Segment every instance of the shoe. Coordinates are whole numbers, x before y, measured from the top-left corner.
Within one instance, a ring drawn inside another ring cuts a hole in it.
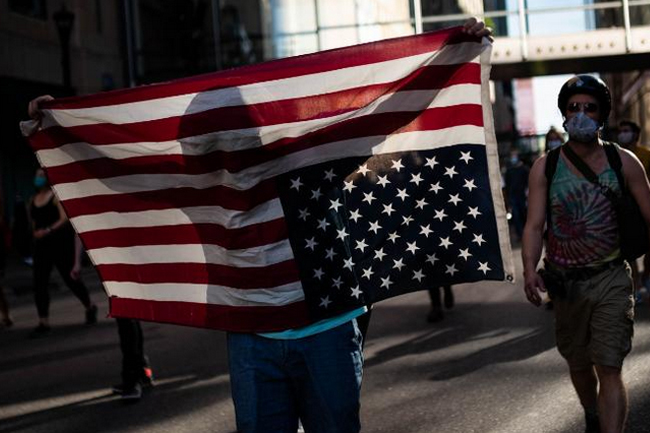
[[[427,322],[432,323],[438,322],[444,319],[444,314],[441,308],[437,307],[439,308],[432,308],[432,310],[428,313],[427,318]]]
[[[40,324],[30,333],[29,339],[30,338],[34,339],[37,338],[41,338],[46,336],[50,333],[51,329],[51,327],[46,325]]]
[[[140,379],[140,383],[141,383],[143,388],[153,387],[154,385],[154,380],[153,373],[151,367],[144,367],[143,369],[143,373]]]
[[[91,325],[97,323],[97,315],[98,309],[96,305],[92,305],[90,308],[86,309],[85,316],[85,324],[87,325]]]
[[[122,400],[127,401],[139,401],[142,396],[142,385],[137,382],[132,385],[123,384],[125,383],[114,385],[112,388],[112,392],[115,394],[120,395]]]

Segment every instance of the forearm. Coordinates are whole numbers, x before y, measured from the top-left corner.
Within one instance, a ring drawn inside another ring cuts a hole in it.
[[[76,264],[80,264],[81,262],[81,258],[83,249],[83,245],[78,235],[75,234],[75,242],[74,263]]]
[[[543,246],[543,229],[534,228],[530,227],[526,227],[523,232],[522,245],[522,258],[524,269],[524,275],[529,275],[536,272],[538,264],[540,260]]]

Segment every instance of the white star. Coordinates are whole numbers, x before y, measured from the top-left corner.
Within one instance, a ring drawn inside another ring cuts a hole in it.
[[[394,169],[399,173],[402,167],[403,169],[404,167],[401,162],[401,159],[397,159],[399,160],[391,160],[392,162],[392,166],[390,167]]]
[[[353,265],[354,267],[354,262],[353,262],[351,257],[349,258],[344,260],[344,264],[343,267],[349,269],[351,272],[352,270]]]
[[[375,251],[375,255],[374,258],[380,261],[382,261],[383,257],[385,257],[387,254],[383,252],[383,248],[380,249]]]
[[[342,205],[339,201],[339,199],[335,199],[337,200],[330,200],[331,205],[330,205],[329,209],[333,209],[336,212],[338,212],[338,208],[342,206]]]
[[[312,194],[311,199],[318,200],[322,195],[320,188],[315,189],[317,190],[312,190],[311,192]]]
[[[362,193],[364,194],[364,198],[361,200],[367,202],[370,206],[372,202],[372,201],[376,199],[374,196],[374,194],[372,191],[369,193]]]
[[[463,230],[468,227],[465,226],[463,221],[459,221],[459,222],[454,221],[454,226],[453,230],[456,230],[460,232],[458,233],[462,233]]]
[[[472,161],[473,159],[470,155],[470,151],[466,152],[462,152],[461,150],[461,155],[462,155],[459,159],[464,161],[467,165],[471,159]]]
[[[440,220],[441,221],[447,216],[444,211],[444,209],[440,209],[442,210],[437,210],[436,209],[434,218],[436,218]]]
[[[478,215],[481,215],[482,213],[478,211],[478,207],[473,207],[475,208],[469,207],[468,206],[469,212],[468,210],[468,214],[472,216],[476,219]]]
[[[449,197],[450,197],[448,201],[450,203],[454,203],[452,204],[456,205],[463,200],[459,198],[459,194],[451,195],[450,193]]]
[[[435,156],[431,158],[426,158],[426,163],[425,165],[433,169],[438,163],[436,160],[436,158]]]
[[[421,248],[417,247],[416,242],[410,243],[407,242],[407,248],[405,249],[415,255],[415,251],[420,249]]]
[[[359,249],[362,252],[364,252],[365,248],[369,245],[364,242],[366,241],[362,239],[361,241],[356,241],[356,244],[355,249]]]
[[[446,167],[445,169],[445,173],[443,173],[451,178],[453,178],[454,175],[459,174],[455,171],[455,167],[453,166],[449,167]]]
[[[440,186],[440,182],[438,182],[434,184],[431,184],[429,191],[434,191],[435,195],[436,194],[441,190],[444,189]]]
[[[427,226],[421,226],[421,230],[419,234],[423,235],[428,238],[428,235],[434,232],[430,229],[430,225],[425,225]]]
[[[298,178],[291,180],[291,184],[290,189],[294,189],[297,191],[299,191],[300,186],[304,185],[301,183],[300,178],[299,176]]]
[[[321,298],[321,301],[319,305],[321,307],[328,308],[329,304],[330,304],[333,302],[329,300],[329,295],[324,298]]]
[[[440,238],[440,242],[441,242],[439,246],[445,247],[445,249],[448,249],[451,244],[452,246],[452,242],[450,242],[449,237],[445,237],[447,238]]]
[[[359,168],[357,171],[357,173],[360,173],[365,176],[368,172],[371,172],[371,170],[367,168],[367,164],[362,164],[364,165],[359,166]]]
[[[468,189],[471,193],[472,189],[478,188],[477,187],[475,184],[473,179],[465,179],[465,182],[464,187]]]
[[[418,173],[416,174],[411,174],[411,180],[408,182],[413,183],[415,183],[417,187],[418,185],[419,187],[419,183],[423,181],[423,180],[420,174]]]
[[[468,258],[472,256],[471,252],[470,254],[468,248],[466,249],[461,249],[459,250],[460,254],[461,257],[467,261]]]
[[[350,193],[352,192],[352,189],[356,188],[356,187],[353,182],[354,181],[344,181],[344,185],[345,185],[342,189]]]
[[[402,217],[403,219],[402,225],[406,225],[407,226],[412,222],[415,220],[410,215],[408,216],[404,216]]]
[[[374,274],[371,267],[368,268],[363,270],[363,274],[362,277],[364,277],[370,280],[372,275]]]
[[[489,271],[492,269],[488,267],[488,262],[483,263],[479,261],[479,266],[478,270],[484,272],[484,275]]]
[[[320,268],[315,270],[314,278],[321,280],[322,276],[324,275],[324,271]]]
[[[419,209],[423,209],[425,205],[427,205],[426,199],[423,198],[423,199],[416,201],[416,205],[415,207]]]
[[[312,239],[308,239],[306,240],[306,244],[307,244],[305,248],[308,248],[314,251],[316,245],[318,245],[318,242],[315,241],[314,237],[310,238]]]
[[[413,278],[411,279],[417,279],[419,283],[421,281],[425,276],[421,269],[419,270],[414,272]]]
[[[431,265],[435,265],[435,262],[439,260],[436,256],[435,252],[434,254],[428,255],[427,256],[427,262],[431,264]]]
[[[362,218],[362,216],[359,211],[360,210],[355,210],[350,212],[350,219],[353,219],[355,222],[356,223],[359,218]]]
[[[451,264],[453,265],[446,265],[446,269],[445,273],[447,273],[451,275],[453,277],[454,274],[459,271],[455,268],[455,264]]]
[[[351,296],[355,297],[355,298],[359,299],[360,294],[362,293],[360,289],[358,284],[357,286],[352,288],[351,291]]]
[[[333,285],[337,288],[335,289],[340,289],[340,287],[343,283],[340,277],[339,277],[332,279],[333,283]]]
[[[318,228],[324,231],[328,230],[325,228],[331,224],[327,222],[326,218],[322,218],[324,219],[318,220]]]
[[[393,241],[391,242],[396,243],[396,240],[402,236],[397,235],[397,232],[392,232],[394,233],[389,234],[388,240]]]
[[[480,246],[483,244],[481,243],[487,242],[483,239],[483,235],[478,235],[474,234],[474,239],[471,241],[476,243]]]
[[[337,230],[337,239],[345,240],[343,239],[346,237],[350,235],[346,232],[345,228],[344,228],[340,230]]]
[[[403,259],[400,258],[399,260],[394,260],[393,259],[394,263],[393,269],[397,269],[401,271],[401,268],[405,266],[404,262],[403,264]]]
[[[307,217],[311,214],[308,212],[308,208],[304,208],[306,209],[299,210],[299,219],[306,221]]]
[[[334,248],[329,248],[331,249],[326,249],[326,259],[332,260],[333,261],[335,255],[337,255],[335,251],[334,252]]]
[[[391,204],[385,205],[383,205],[384,210],[381,212],[387,214],[390,218],[391,213],[395,212],[394,208],[393,210],[392,202]]]
[[[329,169],[331,170],[325,171],[324,178],[325,180],[330,181],[336,176],[334,172],[334,169]]]
[[[406,192],[406,188],[402,189],[398,189],[400,188],[396,189],[398,190],[397,197],[399,197],[403,200],[401,201],[405,201],[406,197],[410,197],[409,196]]]
[[[381,278],[382,284],[381,282],[381,287],[386,287],[386,289],[390,289],[390,285],[393,284],[390,279],[390,277],[385,277],[387,278]]]
[[[386,186],[387,185],[391,183],[387,178],[388,176],[386,175],[384,176],[378,176],[378,179],[377,184],[378,184],[385,188]]]
[[[376,222],[372,222],[371,221],[369,230],[375,232],[373,233],[377,234],[378,230],[382,228],[379,224],[379,223],[377,220]]]

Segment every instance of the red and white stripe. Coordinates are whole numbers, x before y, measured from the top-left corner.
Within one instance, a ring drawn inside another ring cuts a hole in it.
[[[338,159],[469,143],[485,145],[491,141],[484,124],[491,122],[491,112],[485,112],[488,46],[456,29],[384,41],[302,56],[161,84],[77,98],[56,100],[46,105],[42,128],[30,136],[30,142],[98,271],[111,300],[111,315],[239,331],[266,331],[300,326],[310,322],[274,178],[296,169]]]

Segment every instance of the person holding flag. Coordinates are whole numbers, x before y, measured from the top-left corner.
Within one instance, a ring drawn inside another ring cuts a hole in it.
[[[201,297],[206,298],[206,278],[217,276],[227,281],[232,286],[246,290],[233,290],[231,287],[222,288],[227,284],[223,283],[218,288],[222,291],[208,291],[207,298],[219,300],[222,298],[229,301],[219,305],[188,305],[190,302],[176,302],[174,305],[178,309],[165,308],[165,321],[174,323],[176,318],[169,315],[182,308],[187,308],[189,312],[198,314],[186,314],[193,322],[191,324],[198,326],[208,324],[221,329],[228,329],[228,343],[230,378],[238,431],[245,433],[276,431],[276,432],[296,432],[299,419],[308,433],[325,433],[326,432],[356,433],[360,431],[359,409],[360,408],[360,387],[363,368],[362,337],[356,319],[368,310],[363,305],[365,301],[359,298],[361,292],[358,287],[352,287],[352,296],[346,296],[356,302],[355,304],[342,305],[328,310],[332,301],[329,295],[317,296],[315,306],[313,304],[309,307],[324,316],[320,320],[310,320],[313,316],[307,318],[303,312],[296,316],[307,326],[287,327],[281,325],[292,318],[292,315],[279,313],[274,311],[286,311],[281,309],[287,305],[289,313],[304,309],[306,290],[303,293],[304,280],[289,280],[272,287],[283,290],[275,292],[267,287],[270,283],[267,281],[273,277],[277,280],[293,278],[297,272],[295,263],[302,259],[302,257],[296,257],[295,262],[285,260],[283,263],[271,263],[279,255],[276,250],[280,249],[277,245],[289,244],[285,238],[278,242],[274,236],[286,236],[284,224],[291,225],[291,221],[278,220],[282,225],[282,230],[265,230],[264,236],[271,237],[276,243],[271,243],[272,247],[255,245],[257,254],[245,250],[245,259],[228,256],[228,263],[201,263],[201,268],[193,263],[175,263],[174,265],[163,264],[168,272],[173,272],[173,267],[179,268],[177,274],[200,281],[196,285],[167,283],[164,287],[169,289],[168,293],[171,298],[182,292],[182,288],[198,288]],[[461,101],[451,101],[453,109],[463,110],[463,113],[467,113],[467,105],[473,108],[465,118],[456,121],[461,122],[459,126],[454,124],[451,115],[441,116],[436,113],[427,112],[432,101],[425,100],[425,107],[417,105],[414,110],[410,105],[406,107],[398,106],[391,109],[397,111],[395,114],[385,111],[390,110],[390,104],[383,104],[374,86],[363,83],[367,87],[363,89],[371,94],[378,107],[374,107],[379,115],[386,116],[388,132],[380,133],[386,137],[396,130],[402,131],[394,125],[405,125],[405,133],[410,132],[409,127],[417,128],[418,125],[422,125],[421,136],[447,128],[454,130],[468,130],[475,133],[471,137],[473,140],[466,140],[466,137],[451,133],[444,135],[446,138],[458,139],[470,149],[481,149],[482,153],[481,157],[478,150],[474,152],[463,152],[450,148],[443,151],[453,152],[454,164],[467,173],[471,171],[470,162],[478,160],[479,156],[483,167],[488,154],[485,151],[486,132],[483,129],[483,112],[481,103],[488,99],[482,99],[481,65],[478,64],[477,56],[486,48],[480,42],[479,37],[490,37],[491,31],[484,23],[474,18],[467,20],[461,30],[449,30],[450,35],[459,36],[455,41],[457,43],[440,55],[441,48],[446,42],[447,33],[440,37],[444,43],[433,48],[427,46],[416,47],[414,43],[405,45],[414,50],[410,59],[420,62],[415,68],[421,68],[418,72],[447,71],[449,73],[440,78],[441,87],[459,85],[458,93],[464,96]],[[204,168],[193,164],[215,164],[207,168],[212,175],[220,168],[224,168],[218,172],[229,179],[232,177],[235,181],[242,181],[247,187],[224,188],[218,191],[228,194],[226,198],[235,197],[233,190],[248,192],[254,189],[258,194],[246,196],[246,199],[232,200],[236,205],[247,200],[255,201],[261,200],[261,195],[277,193],[277,183],[287,182],[287,179],[263,178],[259,182],[259,173],[267,174],[268,167],[277,161],[265,161],[264,158],[269,157],[264,151],[274,146],[268,146],[265,149],[255,148],[241,148],[240,144],[249,144],[247,135],[230,132],[238,129],[249,133],[254,129],[245,123],[249,120],[246,116],[250,114],[245,103],[255,104],[253,100],[247,100],[240,93],[241,87],[226,89],[229,99],[226,102],[236,105],[231,116],[216,117],[218,112],[200,112],[199,106],[205,107],[207,103],[201,104],[202,101],[198,101],[196,110],[190,107],[184,115],[188,119],[186,127],[182,122],[175,127],[183,132],[182,139],[176,138],[184,146],[180,157],[184,166],[190,169]],[[233,153],[240,151],[247,155],[243,167],[251,169],[247,172],[237,165],[240,162],[229,157],[212,158],[211,154],[197,162],[191,158],[197,156],[197,151],[209,146],[193,146],[196,142],[187,138],[196,139],[201,133],[198,131],[207,126],[214,127],[215,123],[228,122],[222,127],[227,131],[222,130],[211,131],[221,138],[223,135],[233,136],[232,142],[216,142],[225,146],[235,146]],[[494,191],[485,172],[482,183],[488,185],[483,187],[482,195],[476,192],[478,180],[474,179],[478,174],[474,170],[462,180],[458,188],[465,188],[466,191],[475,192],[478,200],[484,206],[482,213],[478,207],[467,203],[462,207],[463,218],[467,212],[474,221],[489,210],[493,212],[496,205],[491,201],[491,193]],[[106,237],[95,237],[85,233],[92,246],[88,249],[91,256],[99,252],[100,255],[95,255],[104,261],[98,266],[100,275],[104,272],[126,272],[132,268],[118,264],[107,263],[108,256],[100,257],[101,254],[105,250],[95,245],[107,241]],[[111,304],[118,316],[123,315],[128,318],[128,312],[141,313],[142,311],[153,311],[147,307],[140,309],[142,299],[127,299],[133,296],[116,296],[112,298],[115,302]],[[504,279],[512,266],[492,270],[498,266],[487,261],[480,262],[475,258],[472,262],[471,278],[479,280],[489,272],[494,272],[494,278]],[[481,245],[486,252],[486,240],[483,233],[470,233],[463,221],[449,222],[446,230],[451,233],[454,230],[464,236],[464,242],[471,243],[481,249]],[[430,99],[439,93],[445,93],[439,89],[432,91],[431,87],[417,88],[428,83],[416,82],[414,84],[409,78],[416,77],[422,79],[423,77],[416,73],[407,76],[399,85],[405,86],[405,92],[397,96],[402,97],[413,93],[425,96]],[[270,272],[264,272],[264,286],[251,287],[244,284],[261,284],[253,278],[260,275],[259,268],[249,267],[247,274],[234,273],[240,269],[233,270],[236,266],[227,267],[239,261],[245,261],[248,267],[256,258],[264,262],[264,265],[275,270],[272,276]],[[353,115],[349,120],[352,127],[342,128],[333,132],[341,134],[353,134],[354,139],[359,141],[358,151],[364,151],[362,144],[372,143],[372,140],[362,140],[369,137],[359,137],[356,130],[365,123],[358,123],[360,121],[376,121],[374,119],[355,119]],[[372,61],[372,67],[385,67],[382,63],[384,60],[401,60],[396,58],[396,52],[384,53],[377,50],[370,50],[369,56],[364,56],[362,59],[354,58],[353,61]],[[393,172],[399,174],[400,180],[408,182],[409,180],[416,185],[422,184],[422,178],[414,173],[403,173],[407,170],[398,158],[393,162]],[[223,250],[212,244],[200,244],[199,247],[203,246],[199,254],[203,261],[217,257]],[[197,221],[204,221],[200,219],[206,217],[205,212],[197,215],[185,211],[183,217],[188,218],[195,224],[188,233],[183,232],[183,236],[191,237],[192,240],[200,230],[195,227],[200,225]],[[158,278],[158,274],[147,272],[147,265],[153,268],[161,264],[146,263],[137,269],[139,281]],[[422,281],[425,276],[422,270],[409,270],[408,281],[410,285],[414,279],[427,288],[428,281]],[[278,113],[272,113],[275,117],[272,120],[287,115],[311,113],[315,106],[314,104],[308,106],[313,108],[298,111],[282,110]],[[147,185],[148,191],[140,191],[144,195],[157,193],[158,191],[150,192],[153,187],[163,188],[158,185],[150,186],[159,181],[153,178],[155,174],[150,171],[144,179],[151,183]],[[259,124],[257,126],[271,132],[263,138],[282,136],[276,128],[276,124]],[[163,235],[169,236],[177,234],[167,232],[146,238],[148,245],[165,252],[154,244]],[[433,65],[437,68],[428,68],[431,65],[422,61],[427,54],[426,50],[434,51],[434,59],[441,63]],[[261,102],[255,107],[254,114],[276,106],[282,107],[282,104]],[[271,297],[282,303],[278,306],[259,307],[265,297]],[[453,263],[442,268],[442,273],[446,268],[448,276],[458,278],[458,270]],[[342,291],[335,292],[340,287],[341,280],[337,277],[332,279],[331,298]],[[457,206],[454,209],[460,209],[460,192],[450,197],[449,206]],[[415,241],[408,246],[409,250],[399,251],[400,255],[413,254],[421,248],[417,246]],[[333,217],[340,217],[336,212],[342,205],[338,198],[332,198],[330,209],[334,208]],[[273,92],[263,91],[264,97],[280,95],[277,80],[274,80]],[[334,138],[330,137],[333,133],[322,127],[325,132],[320,132],[324,139],[332,139],[334,145],[338,142],[334,139],[343,140],[334,134]],[[382,279],[381,296],[386,297],[386,289],[392,284],[389,278]],[[460,174],[453,165],[446,168],[447,177],[450,179]],[[111,286],[119,289],[130,287],[129,284],[136,284],[129,281],[124,283],[124,280],[115,283],[111,282]],[[423,239],[429,238],[432,231],[429,225],[418,231]],[[323,219],[319,223],[319,230],[329,230],[335,225]],[[501,248],[504,245],[497,234],[489,236],[496,248]],[[227,323],[226,320],[233,321],[240,316],[251,320],[252,324]],[[287,189],[299,190],[302,184],[300,178],[290,179],[292,186]],[[348,192],[357,187],[350,181],[345,183],[345,189],[341,188],[336,190],[339,193]],[[201,190],[201,200],[215,200],[220,198],[220,194],[207,195]],[[35,108],[30,110],[37,119],[38,116],[38,105],[42,98],[37,98],[31,104]],[[322,157],[323,148],[305,149],[312,152],[310,157]],[[143,238],[147,229],[152,231],[158,227],[137,227],[137,234]],[[468,262],[472,256],[468,247],[461,252],[461,259]],[[303,120],[323,122],[323,115],[301,120],[295,123],[303,127]],[[334,251],[334,248],[326,250],[327,258],[325,260],[331,260],[337,255],[343,255]],[[71,179],[80,174],[60,171],[61,178]],[[251,141],[255,145],[260,145],[261,140],[258,134],[262,134],[257,129]],[[404,202],[407,197],[406,189],[392,199]],[[366,251],[367,245],[363,241],[357,241],[355,250]],[[424,159],[420,158],[416,151],[409,154],[417,163],[424,164]],[[327,116],[346,114],[341,108],[325,113]],[[444,209],[439,209],[435,212],[441,221],[447,217]],[[307,239],[306,248],[315,248],[318,242],[313,239]],[[202,91],[206,98],[211,96],[210,91],[219,91],[221,88],[215,87]],[[341,240],[351,235],[339,227],[338,236]],[[435,157],[428,158],[427,162],[432,170],[435,165],[441,162],[437,162]],[[192,199],[191,191],[178,199],[185,203]],[[317,201],[323,193],[319,189],[312,191],[312,197]],[[403,220],[394,214],[391,222],[399,227]],[[309,278],[321,279],[324,273],[319,268],[313,277],[311,274]],[[106,173],[98,173],[107,168],[94,165],[96,172],[105,177],[110,177]],[[366,160],[369,156],[363,153],[346,155],[350,160],[352,157],[364,157]],[[496,217],[492,216],[484,218],[492,224],[490,227],[497,225]],[[429,263],[432,265],[439,259],[435,254],[429,254]],[[449,248],[451,235],[445,237],[442,248]],[[245,219],[232,216],[235,212],[228,215],[229,223]],[[249,237],[239,235],[236,239],[241,242],[250,242]],[[354,264],[351,258],[342,265],[344,269],[347,265],[351,270]],[[212,309],[222,314],[210,316],[203,312]],[[232,71],[232,79],[236,81],[244,78],[237,75],[237,70]],[[357,105],[350,106],[361,115],[366,113]],[[130,187],[128,185],[121,185],[112,192],[123,192],[120,188],[124,187],[124,192]],[[469,55],[462,50],[466,46],[472,46],[473,51]],[[430,115],[421,121],[413,120],[423,113]],[[373,202],[373,193],[367,193],[364,200]],[[276,224],[276,220],[259,222],[268,226]],[[309,97],[327,98],[329,94],[308,95]],[[358,168],[366,174],[370,171],[365,164]],[[438,183],[431,194],[437,194],[442,188]],[[389,217],[395,211],[392,206],[386,206]],[[372,277],[372,270],[363,270],[366,278]],[[308,210],[301,210],[300,217],[308,218]],[[378,178],[384,186],[389,182],[387,177]],[[400,270],[404,264],[402,259],[395,260]],[[245,296],[250,296],[253,301],[251,304],[245,304]],[[69,190],[73,194],[81,192],[74,186]],[[268,81],[268,75],[264,75],[269,71],[263,68],[261,74]],[[41,143],[46,147],[53,143],[47,139]],[[318,140],[307,140],[307,144],[314,146]],[[427,206],[423,199],[417,205],[419,208]],[[248,167],[246,165],[259,160],[256,167]],[[349,99],[331,99],[336,104]],[[359,104],[358,98],[351,98],[351,104]],[[262,232],[260,229],[252,237],[256,240]],[[455,76],[456,69],[465,69],[465,75],[460,72]],[[283,99],[282,103],[294,103],[293,99]],[[432,107],[443,111],[449,107],[443,105],[442,107]],[[70,185],[76,181],[70,180],[60,182]],[[355,278],[361,274],[355,271],[350,273]],[[95,223],[95,220],[84,220],[85,224]],[[233,227],[232,230],[247,229],[248,227]],[[333,171],[325,173],[327,177],[334,176]],[[241,251],[232,246],[225,254],[234,250]],[[299,62],[305,61],[305,55],[296,60]],[[466,87],[471,87],[472,90],[466,93],[463,93]],[[395,99],[408,105],[409,102],[403,99]],[[80,124],[78,131],[84,131],[85,126]],[[154,199],[147,201],[147,204],[158,203]],[[272,325],[267,323],[270,318],[276,321]],[[294,92],[294,87],[281,89]],[[245,307],[237,310],[236,307],[242,303]],[[97,137],[101,142],[106,140],[102,134],[102,137]],[[311,167],[304,165],[301,167],[313,171]],[[237,295],[231,298],[226,298],[233,292]],[[236,177],[243,172],[249,176]],[[173,185],[177,192],[180,187],[178,184]],[[131,203],[116,203],[116,205],[130,205]],[[412,221],[405,216],[406,225]],[[120,226],[113,231],[118,232],[123,229]],[[219,237],[215,235],[211,239],[214,242]],[[320,62],[316,66],[321,68],[324,62]],[[100,222],[110,224],[113,222],[109,220]],[[337,70],[325,71],[330,73],[337,73]],[[305,243],[303,241],[299,247],[305,248]],[[135,127],[147,127],[146,123]],[[270,204],[268,213],[274,210]],[[422,249],[428,241],[422,241]],[[278,74],[285,71],[272,70]],[[384,86],[389,86],[391,82],[381,84]],[[498,255],[501,258],[501,249],[498,249]],[[310,135],[309,130],[301,133]],[[65,195],[73,203],[74,199],[70,199],[71,196]],[[129,170],[136,166],[122,168]],[[444,203],[449,204],[445,195]],[[105,206],[105,203],[95,203],[98,205]],[[391,92],[399,93],[391,87]],[[251,312],[259,312],[253,317]],[[83,205],[79,202],[75,202],[74,205]],[[197,249],[187,250],[196,253]],[[349,308],[349,305],[357,306],[356,308]],[[147,219],[148,224],[152,222],[150,218]],[[458,259],[454,251],[453,258]],[[323,159],[323,164],[330,161]],[[397,147],[395,154],[401,150]],[[309,108],[306,105],[298,108]],[[181,231],[178,231],[178,236],[181,237]],[[276,202],[278,198],[271,196]],[[166,305],[161,301],[158,305]],[[229,106],[220,108],[231,109]],[[298,300],[293,304],[289,301]],[[301,149],[295,146],[297,152]],[[376,225],[371,230],[377,230]],[[118,239],[114,237],[109,242]],[[292,237],[291,242],[297,242]],[[226,168],[228,164],[235,164]],[[251,180],[251,176],[258,176]],[[241,208],[235,209],[239,213]],[[286,129],[291,126],[282,126]],[[260,202],[267,207],[264,201]],[[471,60],[458,60],[470,58]],[[180,256],[176,251],[175,256]],[[374,49],[380,45],[371,47]],[[293,77],[285,77],[288,80]],[[114,124],[111,127],[119,127]],[[169,181],[175,181],[172,177]],[[426,189],[429,189],[429,185],[426,185]],[[95,215],[98,213],[94,208]],[[313,65],[302,65],[312,67]],[[404,163],[411,163],[405,160]],[[33,141],[38,142],[38,138]],[[105,210],[110,213],[110,209]],[[218,186],[221,187],[224,185],[220,184]]]

